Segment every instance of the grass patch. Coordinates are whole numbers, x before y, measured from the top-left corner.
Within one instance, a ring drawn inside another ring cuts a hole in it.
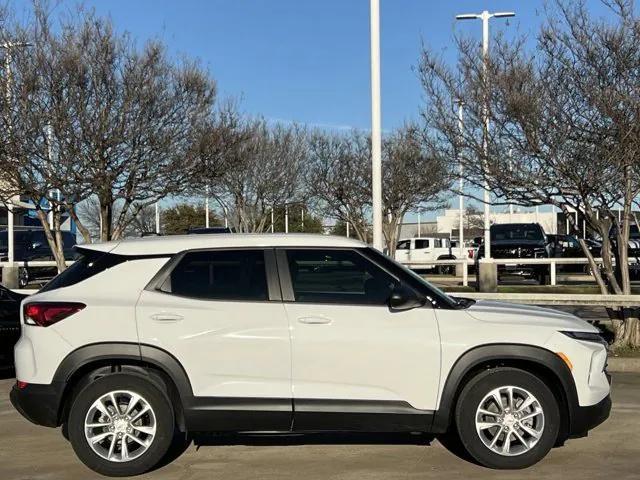
[[[640,348],[636,348],[628,346],[622,346],[624,347],[619,347],[612,350],[612,352],[615,357],[636,358],[640,358]]]

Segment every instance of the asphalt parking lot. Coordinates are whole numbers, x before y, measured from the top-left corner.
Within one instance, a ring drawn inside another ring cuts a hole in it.
[[[201,447],[192,445],[174,462],[139,478],[163,480],[234,479],[303,479],[307,480],[324,479],[428,479],[432,478],[515,479],[600,479],[606,477],[620,479],[640,479],[640,374],[621,374],[614,374],[613,409],[611,418],[586,438],[569,441],[565,447],[554,449],[544,461],[528,470],[498,472],[479,467],[456,457],[436,441],[414,436],[384,437],[373,435],[344,437],[326,436],[248,437],[229,437],[200,439]],[[57,430],[34,426],[20,416],[10,405],[8,394],[14,380],[0,380],[0,480],[49,479],[81,480],[103,478],[87,469],[76,459],[70,446]]]

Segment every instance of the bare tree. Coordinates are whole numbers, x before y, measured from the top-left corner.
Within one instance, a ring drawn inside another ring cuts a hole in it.
[[[387,244],[389,255],[394,256],[400,227],[407,212],[420,208],[424,211],[431,211],[444,208],[447,204],[442,195],[451,186],[452,176],[449,171],[450,163],[438,157],[429,155],[422,141],[422,132],[415,124],[407,124],[385,138],[383,144],[383,204],[384,212],[383,231]]]
[[[426,139],[432,151],[446,158],[458,158],[464,163],[465,179],[479,188],[486,181],[499,202],[529,206],[551,204],[565,212],[578,211],[602,239],[602,270],[598,269],[584,241],[583,246],[602,293],[627,294],[631,292],[628,263],[629,232],[633,221],[632,208],[640,190],[638,170],[640,154],[640,85],[637,80],[640,70],[640,22],[629,0],[613,0],[605,2],[615,16],[610,22],[590,17],[584,1],[557,0],[539,34],[535,54],[527,51],[524,40],[507,42],[498,39],[491,53],[487,75],[482,75],[482,64],[473,43],[459,40],[461,54],[457,72],[452,71],[435,55],[425,49],[419,71],[427,100],[423,115],[429,134]],[[622,309],[609,311],[615,331],[615,346],[640,346],[640,329],[637,318]],[[459,133],[453,101],[461,98],[466,105],[464,131]],[[484,128],[483,117],[486,113],[491,121],[490,131]],[[484,155],[483,140],[488,144],[488,156]],[[622,215],[619,222],[615,211],[621,207]]]
[[[96,196],[92,196],[87,199],[76,206],[75,211],[77,217],[89,233],[92,241],[99,241],[101,236],[102,228],[102,222],[100,214],[100,203]],[[123,238],[138,237],[151,232],[155,232],[155,210],[154,206],[147,206],[141,209],[137,208],[131,209],[137,213],[127,220],[127,226],[122,236]],[[114,207],[114,217],[117,218],[120,213],[120,207],[117,202]]]
[[[62,20],[55,29],[44,9],[36,5],[35,22],[21,33],[34,44],[28,55],[22,54],[16,63],[12,114],[4,117],[15,126],[10,159],[19,159],[20,164],[15,166],[21,177],[19,182],[12,182],[26,192],[37,181],[39,191],[52,190],[60,193],[58,202],[73,217],[86,241],[91,241],[91,235],[75,212],[75,205],[93,193],[100,203],[101,240],[122,237],[138,212],[169,195],[181,192],[185,189],[198,154],[197,146],[205,125],[210,122],[216,87],[210,76],[192,61],[177,62],[171,59],[160,42],[149,42],[140,50],[128,36],[115,33],[110,21],[82,11],[74,18]],[[50,161],[50,151],[55,151],[55,162]]]
[[[217,124],[216,128],[225,133],[224,138],[209,140],[216,149],[215,154],[201,157],[202,161],[216,166],[220,164],[216,159],[216,155],[223,157],[225,168],[221,171],[216,167],[208,167],[199,174],[201,185],[208,185],[212,196],[226,215],[236,232],[264,232],[268,226],[272,207],[302,200],[300,178],[301,170],[306,154],[306,135],[303,129],[297,126],[268,125],[264,119],[244,119],[228,112],[223,115],[224,125]]]
[[[367,220],[370,212],[371,196],[370,142],[367,136],[360,132],[354,131],[347,135],[331,132],[315,131],[309,139],[310,159],[305,176],[306,189],[319,208],[326,216],[334,218],[340,222],[349,223],[360,240],[366,241],[369,229]]]

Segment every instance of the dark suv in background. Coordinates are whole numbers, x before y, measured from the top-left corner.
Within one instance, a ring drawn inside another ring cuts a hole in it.
[[[54,256],[46,238],[44,230],[38,229],[31,229],[27,230],[14,230],[14,261],[22,262],[41,261],[49,261],[54,260]],[[47,267],[32,267],[27,265],[19,268],[19,285],[22,289],[32,282],[46,281],[54,277],[57,273],[57,269],[55,266]],[[62,235],[65,259],[69,260],[73,260],[75,256],[74,246],[76,245],[76,236],[71,232],[63,230]],[[8,231],[0,231],[0,261],[8,261]]]
[[[491,257],[498,259],[506,258],[521,259],[550,258],[549,242],[541,225],[537,223],[512,223],[510,224],[495,224],[490,227],[491,249]],[[516,263],[498,266],[498,275],[504,274],[517,275],[536,279],[541,284],[545,284],[549,271],[549,265],[524,265]],[[484,255],[484,247],[480,245],[476,259],[476,264]]]

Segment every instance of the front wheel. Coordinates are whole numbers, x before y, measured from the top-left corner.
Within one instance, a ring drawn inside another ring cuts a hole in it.
[[[18,283],[20,288],[25,288],[28,286],[30,279],[29,271],[28,268],[24,267],[19,267],[18,274]]]
[[[482,372],[468,382],[462,391],[457,404],[455,417],[457,432],[461,442],[468,453],[478,462],[486,467],[500,469],[519,469],[528,467],[540,461],[556,443],[560,424],[560,415],[558,403],[554,395],[541,379],[528,372],[513,368],[497,368]]]
[[[173,412],[169,401],[166,396],[155,384],[140,376],[128,374],[112,374],[95,380],[79,392],[72,404],[68,421],[68,429],[69,439],[77,456],[87,466],[98,473],[109,476],[130,476],[143,473],[153,468],[160,462],[171,446],[175,424]]]

